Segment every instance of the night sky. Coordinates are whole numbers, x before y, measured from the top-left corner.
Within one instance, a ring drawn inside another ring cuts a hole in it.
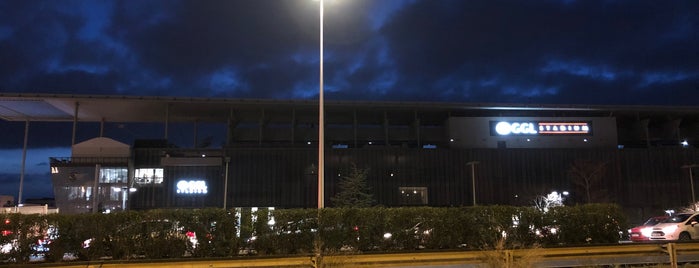
[[[325,98],[330,100],[431,101],[482,103],[583,104],[697,106],[699,102],[699,0],[678,1],[632,0],[626,1],[568,0],[534,1],[508,0],[424,0],[325,0],[324,56]],[[2,0],[0,4],[0,91],[6,93],[36,93],[290,99],[318,99],[319,73],[319,4],[317,0],[76,1]],[[16,195],[20,168],[23,124],[0,122],[1,136],[13,142],[2,142],[0,172],[0,194]],[[29,144],[26,185],[45,184],[48,156],[69,156],[69,148],[41,144],[38,148]],[[25,197],[39,197],[53,194],[42,190],[25,189]]]

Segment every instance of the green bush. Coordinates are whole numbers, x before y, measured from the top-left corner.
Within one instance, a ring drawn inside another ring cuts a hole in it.
[[[42,215],[2,214],[9,222],[3,226],[12,234],[0,237],[0,244],[12,244],[12,250],[1,258],[25,264],[32,254],[37,254],[37,240],[50,241],[47,252],[43,252],[47,262],[60,262],[64,254],[72,254],[84,260],[145,258],[149,259],[193,257],[231,257],[242,253],[268,255],[289,254],[313,254],[320,251],[324,254],[347,252],[435,250],[440,249],[491,249],[496,246],[510,248],[545,247],[549,246],[618,243],[620,232],[627,228],[627,220],[620,207],[613,204],[591,204],[553,208],[547,213],[528,207],[498,206],[452,207],[347,208],[260,210],[243,209],[225,210],[213,208],[203,209],[134,211],[106,214]]]
[[[3,260],[12,260],[18,263],[28,263],[32,254],[38,254],[37,241],[45,239],[48,229],[48,222],[42,216],[36,215],[6,214],[1,214],[5,217],[2,228],[5,234],[1,236],[0,245],[10,245],[9,252],[2,257]]]

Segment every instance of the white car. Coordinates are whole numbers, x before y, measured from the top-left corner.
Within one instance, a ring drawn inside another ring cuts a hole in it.
[[[652,231],[650,236],[650,240],[678,240],[683,241],[695,239],[699,239],[699,213],[695,213],[693,214],[677,214],[666,219],[657,225],[653,226]]]

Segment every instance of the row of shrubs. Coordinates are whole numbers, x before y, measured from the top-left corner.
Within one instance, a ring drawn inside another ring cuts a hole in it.
[[[66,254],[84,260],[145,258],[149,259],[191,257],[229,257],[244,254],[274,255],[281,254],[309,254],[318,252],[333,254],[345,251],[354,252],[454,249],[473,250],[492,248],[498,241],[504,241],[507,248],[547,247],[565,245],[617,243],[621,232],[627,227],[625,215],[618,206],[611,204],[591,204],[568,207],[557,207],[545,213],[529,207],[497,206],[458,207],[351,208],[254,210],[250,209],[204,209],[133,211],[107,214],[43,215],[1,214],[6,220],[3,226],[4,235],[0,237],[0,245],[10,249],[2,257],[18,262],[27,262],[31,255],[41,253],[48,262],[61,262]],[[40,240],[45,241],[45,248],[37,245]]]

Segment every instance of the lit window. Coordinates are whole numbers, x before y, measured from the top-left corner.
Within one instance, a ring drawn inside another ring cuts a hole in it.
[[[100,171],[100,177],[99,182],[102,183],[126,183],[127,181],[127,175],[128,171],[127,168],[117,168],[112,167],[108,168],[101,168]]]
[[[428,194],[427,187],[399,187],[400,198],[399,200],[402,205],[428,205]]]
[[[92,187],[80,186],[67,186],[65,187],[64,187],[61,194],[66,197],[67,197],[68,200],[82,200],[89,201],[92,194]]]
[[[137,184],[160,184],[163,182],[163,178],[164,170],[161,168],[140,168],[135,170],[134,179]]]

